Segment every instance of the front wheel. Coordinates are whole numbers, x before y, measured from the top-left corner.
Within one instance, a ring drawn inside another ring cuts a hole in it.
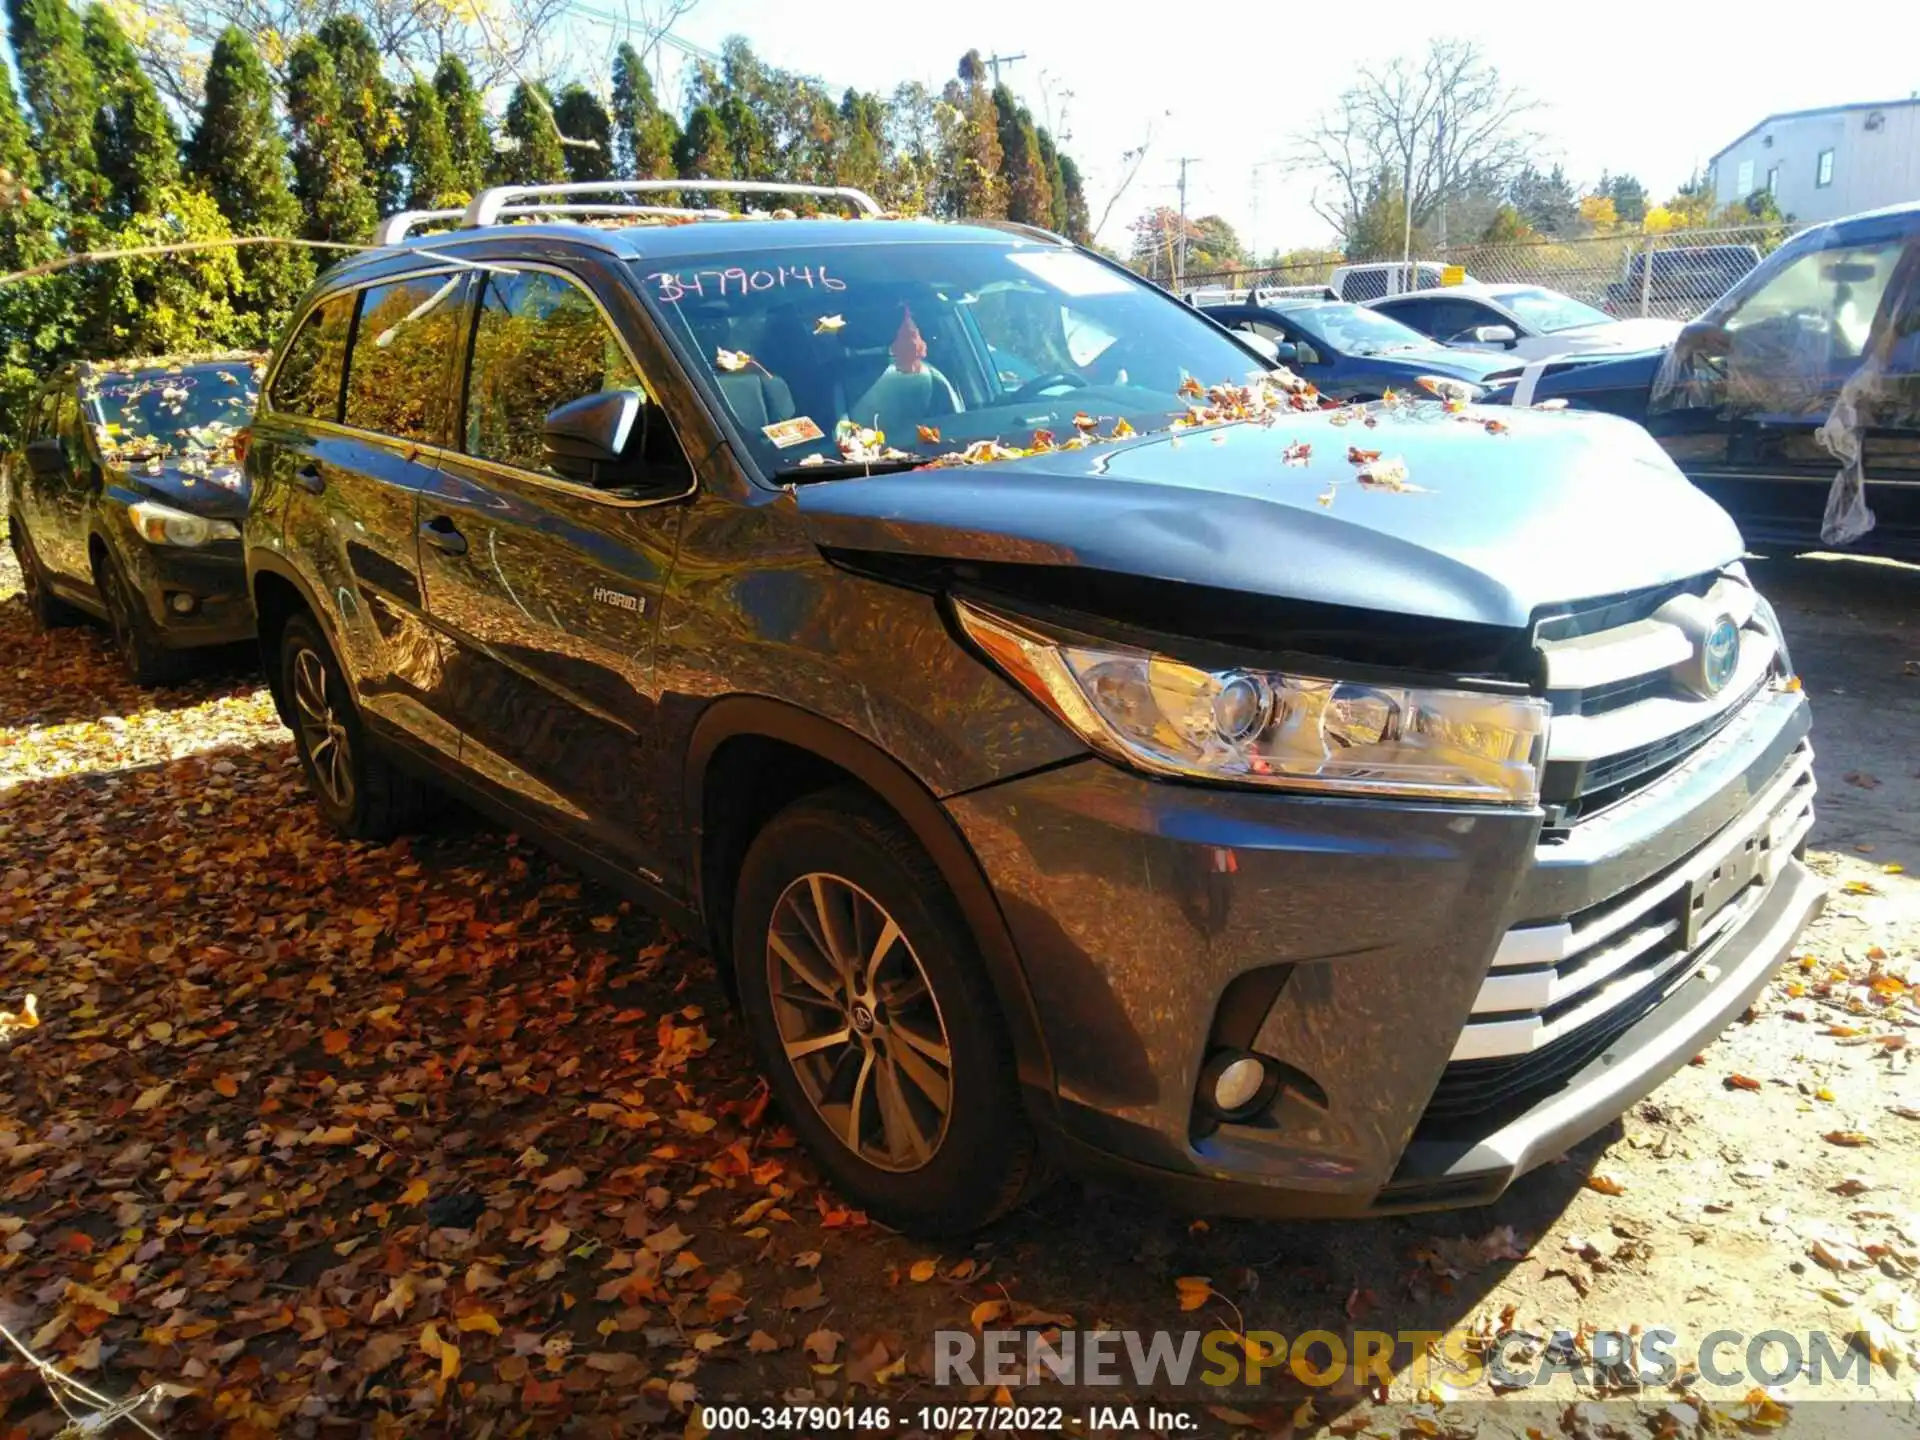
[[[353,839],[382,840],[416,827],[428,809],[428,790],[372,747],[333,651],[310,618],[300,614],[287,621],[280,641],[280,679],[292,718],[296,750],[318,809],[334,827]]]
[[[167,648],[120,566],[109,556],[103,554],[97,563],[97,579],[124,671],[136,685],[148,688],[176,683],[184,677],[188,668],[188,658]]]
[[[863,791],[848,788],[804,798],[776,816],[756,837],[743,863],[734,915],[734,955],[743,1016],[777,1099],[841,1194],[891,1227],[922,1234],[955,1234],[979,1228],[1017,1204],[1038,1172],[1033,1135],[1021,1105],[1010,1043],[969,931],[937,870],[902,823]]]

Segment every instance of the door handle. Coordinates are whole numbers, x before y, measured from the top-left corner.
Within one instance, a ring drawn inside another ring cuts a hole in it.
[[[447,554],[454,555],[466,554],[468,547],[467,539],[455,528],[450,517],[442,515],[419,526],[419,535],[430,544]]]
[[[325,481],[317,466],[310,463],[299,467],[294,474],[295,481],[304,490],[313,495],[321,494],[325,488]]]

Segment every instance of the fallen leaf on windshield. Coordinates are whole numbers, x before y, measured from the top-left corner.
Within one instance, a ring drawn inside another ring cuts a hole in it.
[[[1111,433],[1113,438],[1123,438],[1136,434],[1134,429],[1125,418],[1119,418],[1114,421]]]
[[[1367,449],[1357,446],[1350,446],[1347,455],[1348,462],[1355,465],[1364,465],[1379,460],[1382,452],[1375,449]]]
[[[1097,418],[1083,411],[1078,411],[1073,417],[1072,422],[1076,429],[1084,433],[1092,431],[1098,424]]]
[[[1296,441],[1287,445],[1283,451],[1282,464],[1294,466],[1304,466],[1309,463],[1312,449],[1311,443]]]
[[[1037,450],[1046,450],[1055,448],[1055,435],[1051,430],[1043,429],[1037,429],[1033,432],[1032,441],[1032,449]]]
[[[1422,488],[1411,484],[1408,478],[1408,470],[1404,461],[1398,458],[1376,461],[1360,469],[1356,477],[1363,487],[1401,493],[1417,492]]]
[[[717,350],[715,363],[722,371],[735,372],[744,370],[752,361],[752,357],[746,353],[722,348]]]
[[[936,427],[922,424],[917,427],[917,432],[920,442],[928,444],[939,444],[942,438],[940,430]]]
[[[1201,1308],[1213,1293],[1209,1280],[1205,1277],[1188,1276],[1176,1279],[1176,1290],[1182,1311],[1192,1311]]]
[[[1196,377],[1189,375],[1183,380],[1178,388],[1178,394],[1184,397],[1199,398],[1205,394],[1205,389]]]
[[[835,333],[845,327],[846,321],[841,314],[819,316],[815,321],[814,333],[819,334]]]

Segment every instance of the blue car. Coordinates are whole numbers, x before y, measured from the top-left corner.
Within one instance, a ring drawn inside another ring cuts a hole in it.
[[[1203,306],[1202,312],[1231,330],[1267,339],[1277,347],[1280,361],[1334,398],[1356,401],[1379,399],[1388,391],[1410,391],[1420,376],[1437,376],[1469,382],[1481,388],[1479,399],[1493,399],[1517,380],[1523,367],[1511,356],[1450,348],[1389,317],[1358,305],[1335,301],[1282,301],[1259,305]]]

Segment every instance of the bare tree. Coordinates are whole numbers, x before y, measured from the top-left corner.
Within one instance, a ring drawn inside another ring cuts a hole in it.
[[[1152,146],[1155,128],[1160,119],[1164,119],[1171,111],[1149,120],[1146,133],[1140,144],[1123,152],[1119,161],[1120,176],[1101,213],[1098,223],[1092,226],[1090,238],[1096,243],[1115,210],[1136,179]]]
[[[1362,69],[1358,82],[1342,94],[1336,106],[1295,137],[1289,167],[1324,177],[1311,202],[1318,213],[1345,236],[1383,181],[1408,195],[1413,226],[1423,226],[1448,202],[1472,191],[1498,186],[1525,163],[1541,140],[1525,123],[1540,104],[1506,84],[1473,41],[1436,38],[1422,57],[1399,56],[1379,67]]]
[[[207,53],[228,26],[236,26],[254,39],[276,79],[284,81],[286,62],[297,39],[335,16],[351,15],[365,23],[383,57],[401,68],[429,75],[448,54],[463,60],[483,92],[525,68],[534,70],[539,40],[570,8],[570,0],[508,0],[462,4],[438,0],[145,0],[137,6],[115,4],[149,72],[167,95],[189,114],[198,107]]]

